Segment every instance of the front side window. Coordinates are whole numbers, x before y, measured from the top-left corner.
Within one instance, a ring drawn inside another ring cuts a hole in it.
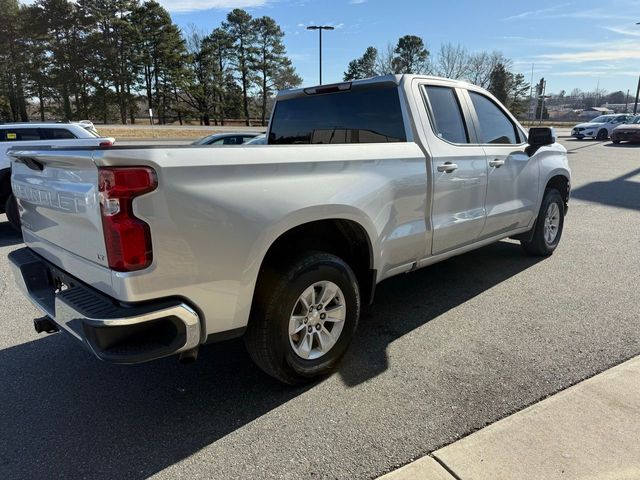
[[[426,86],[425,88],[429,101],[434,130],[439,137],[454,143],[469,143],[468,134],[463,117],[461,108],[454,90],[448,87],[432,86]]]
[[[492,101],[488,98],[475,92],[469,91],[470,96],[478,118],[479,126],[479,142],[483,144],[515,144],[519,143],[519,138],[514,124],[500,108]]]
[[[599,116],[591,120],[590,123],[606,123],[610,121],[614,117],[612,117],[608,115],[601,115],[603,116]]]
[[[231,137],[226,137],[223,142],[224,145],[241,145],[243,142],[243,137],[239,136],[235,136]]]
[[[406,135],[397,86],[350,90],[343,92],[310,95],[277,101],[268,140],[268,144],[332,144],[406,142]]]
[[[28,141],[41,140],[40,132],[38,128],[7,128],[4,133],[5,141]]]

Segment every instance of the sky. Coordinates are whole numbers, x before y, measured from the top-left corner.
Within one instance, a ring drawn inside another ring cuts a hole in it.
[[[349,61],[360,56],[369,45],[382,49],[403,35],[411,34],[421,36],[433,55],[442,43],[459,43],[470,51],[499,50],[513,60],[513,71],[524,73],[529,81],[533,64],[535,84],[542,76],[547,80],[547,92],[570,91],[576,87],[586,91],[598,88],[612,91],[629,89],[634,96],[640,72],[640,19],[640,0],[524,1],[484,0],[477,1],[385,0],[159,0],[180,27],[187,31],[192,25],[206,33],[218,26],[232,8],[244,8],[254,16],[272,16],[284,29],[287,51],[305,85],[318,84],[318,33],[305,30],[308,24],[322,24],[335,26],[336,30],[323,33],[323,82],[328,83],[340,81]]]

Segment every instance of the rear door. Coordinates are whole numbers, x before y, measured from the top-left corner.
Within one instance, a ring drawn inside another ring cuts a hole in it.
[[[486,238],[527,226],[535,218],[538,198],[539,165],[524,152],[526,145],[524,134],[503,108],[486,95],[472,90],[464,90],[473,116],[479,143],[485,152],[488,172],[488,184],[486,198],[486,223],[479,237]]]
[[[432,84],[424,84],[421,88],[428,112],[432,131],[427,138],[434,134],[435,138],[429,141],[429,149],[432,156],[431,163],[433,183],[433,195],[431,215],[432,223],[432,254],[437,254],[473,243],[481,233],[486,217],[484,204],[487,186],[487,169],[485,153],[482,147],[473,143],[474,133],[471,128],[467,110],[462,107],[459,89],[444,85]]]

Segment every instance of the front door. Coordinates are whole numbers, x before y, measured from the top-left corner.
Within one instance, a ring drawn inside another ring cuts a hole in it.
[[[488,97],[473,91],[468,91],[475,117],[478,140],[485,152],[488,171],[488,182],[485,206],[487,218],[479,238],[487,238],[514,230],[529,225],[536,215],[539,187],[539,168],[535,159],[531,158],[524,152],[526,145],[523,133],[502,109]]]

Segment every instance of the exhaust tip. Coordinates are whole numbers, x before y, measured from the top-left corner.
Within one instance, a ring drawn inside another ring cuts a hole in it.
[[[34,328],[37,333],[42,333],[44,332],[49,334],[54,333],[59,331],[59,328],[57,326],[49,316],[45,316],[38,318],[34,319]]]
[[[198,353],[198,347],[191,349],[180,353],[178,359],[179,363],[185,365],[194,363],[197,359]]]

